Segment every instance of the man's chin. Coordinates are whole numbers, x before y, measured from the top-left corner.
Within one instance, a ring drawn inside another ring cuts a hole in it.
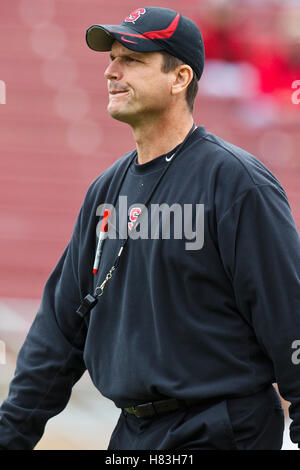
[[[128,113],[123,112],[119,110],[114,109],[110,109],[108,106],[108,112],[113,119],[126,123],[130,124],[132,122],[133,118],[133,116]]]

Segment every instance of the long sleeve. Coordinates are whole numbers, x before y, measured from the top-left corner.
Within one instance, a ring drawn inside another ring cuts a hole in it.
[[[290,430],[291,441],[300,443],[300,364],[292,360],[294,350],[292,346],[295,340],[300,340],[300,238],[285,194],[279,186],[267,184],[254,186],[240,195],[219,221],[218,228],[221,254],[226,271],[232,282],[237,305],[241,314],[254,331],[263,352],[271,359],[280,393],[287,401],[291,402],[290,415],[292,422]]]
[[[47,420],[62,411],[69,401],[72,387],[85,371],[85,365],[83,359],[83,349],[86,330],[86,325],[75,312],[80,302],[80,292],[77,274],[80,215],[71,240],[45,286],[40,308],[18,355],[15,375],[10,385],[9,394],[0,409],[0,448],[12,450],[32,450],[42,436]]]

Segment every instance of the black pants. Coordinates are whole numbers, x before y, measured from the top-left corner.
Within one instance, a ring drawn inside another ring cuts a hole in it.
[[[149,418],[138,418],[133,415],[123,411],[113,432],[109,445],[108,450],[243,450],[280,450],[282,445],[284,426],[284,415],[278,395],[271,385],[267,389],[250,396],[220,401],[208,408],[198,405],[192,407],[186,410],[178,410],[158,416]]]

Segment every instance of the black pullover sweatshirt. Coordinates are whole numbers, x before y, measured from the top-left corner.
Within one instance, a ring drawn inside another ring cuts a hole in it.
[[[96,388],[121,408],[170,397],[181,399],[209,399],[250,395],[277,381],[282,397],[291,402],[291,440],[300,443],[300,355],[296,349],[300,344],[300,240],[285,192],[275,176],[255,157],[199,127],[192,135],[183,149],[172,159],[174,151],[141,165],[137,164],[134,150],[120,158],[91,184],[79,213],[71,239],[45,286],[39,310],[18,356],[16,370],[9,392],[0,409],[0,447],[7,449],[32,449],[41,437],[47,420],[62,411],[69,400],[72,387],[87,369]],[[83,298],[103,282],[115,259],[127,233],[130,234],[117,267],[97,303],[83,319],[76,312]],[[101,219],[105,206],[115,210],[108,236],[104,243],[98,275],[92,273]],[[131,226],[154,188],[153,194],[136,228],[130,231]]]

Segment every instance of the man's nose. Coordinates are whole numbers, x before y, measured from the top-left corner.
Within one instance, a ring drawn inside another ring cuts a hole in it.
[[[120,64],[117,63],[117,59],[114,60],[114,61],[110,63],[104,73],[104,77],[108,80],[113,80],[111,79],[120,80],[122,77],[122,73],[121,69]]]

